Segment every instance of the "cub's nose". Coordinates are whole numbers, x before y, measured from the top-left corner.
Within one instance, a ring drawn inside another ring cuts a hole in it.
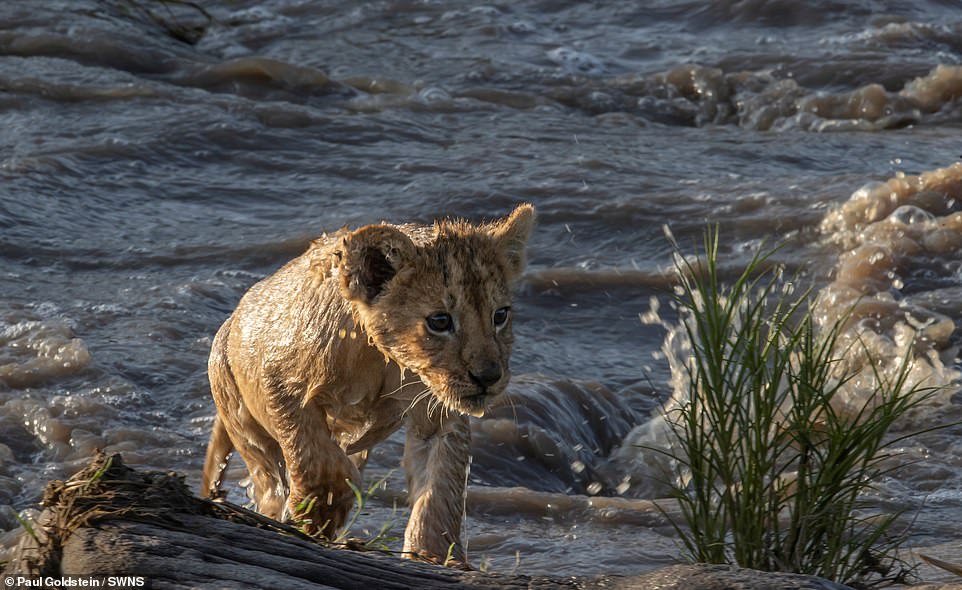
[[[501,380],[503,374],[500,365],[496,363],[489,363],[476,372],[474,371],[469,371],[469,376],[473,383],[483,388],[487,388],[495,384]]]

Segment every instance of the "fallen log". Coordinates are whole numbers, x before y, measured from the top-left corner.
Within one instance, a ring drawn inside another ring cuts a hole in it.
[[[90,465],[65,482],[50,482],[43,498],[45,510],[37,525],[25,534],[4,573],[5,587],[26,586],[25,580],[58,580],[68,576],[97,578],[103,583],[111,576],[114,586],[128,578],[142,581],[142,586],[157,589],[218,588],[255,588],[319,590],[324,588],[433,589],[586,589],[615,588],[649,590],[842,590],[848,587],[812,576],[767,573],[726,566],[698,564],[672,566],[640,576],[553,577],[489,574],[422,563],[379,552],[340,549],[323,546],[293,528],[231,504],[193,497],[183,478],[172,473],[140,472],[124,465],[120,456],[99,454]]]

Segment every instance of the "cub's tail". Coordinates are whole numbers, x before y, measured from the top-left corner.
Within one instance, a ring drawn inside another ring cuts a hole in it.
[[[230,455],[234,448],[219,414],[214,421],[211,436],[208,444],[203,471],[203,479],[201,491],[207,498],[214,499],[221,497],[223,493],[220,487],[224,474],[227,468]]]

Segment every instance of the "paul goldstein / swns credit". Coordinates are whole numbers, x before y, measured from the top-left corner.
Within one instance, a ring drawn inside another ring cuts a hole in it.
[[[3,578],[4,588],[142,588],[147,587],[147,579],[142,576],[64,576],[60,577],[50,576],[36,576],[8,575]]]

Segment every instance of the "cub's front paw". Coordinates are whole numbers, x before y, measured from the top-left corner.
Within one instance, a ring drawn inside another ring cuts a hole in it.
[[[335,498],[331,493],[322,494],[308,494],[298,499],[292,494],[289,503],[290,523],[299,528],[306,534],[313,536],[322,537],[328,540],[335,540],[346,522],[353,503],[353,495]]]
[[[453,548],[446,556],[439,556],[426,550],[407,551],[402,554],[403,557],[416,561],[458,569],[466,571],[473,571],[473,569],[465,559],[459,559],[453,556],[460,553]]]

